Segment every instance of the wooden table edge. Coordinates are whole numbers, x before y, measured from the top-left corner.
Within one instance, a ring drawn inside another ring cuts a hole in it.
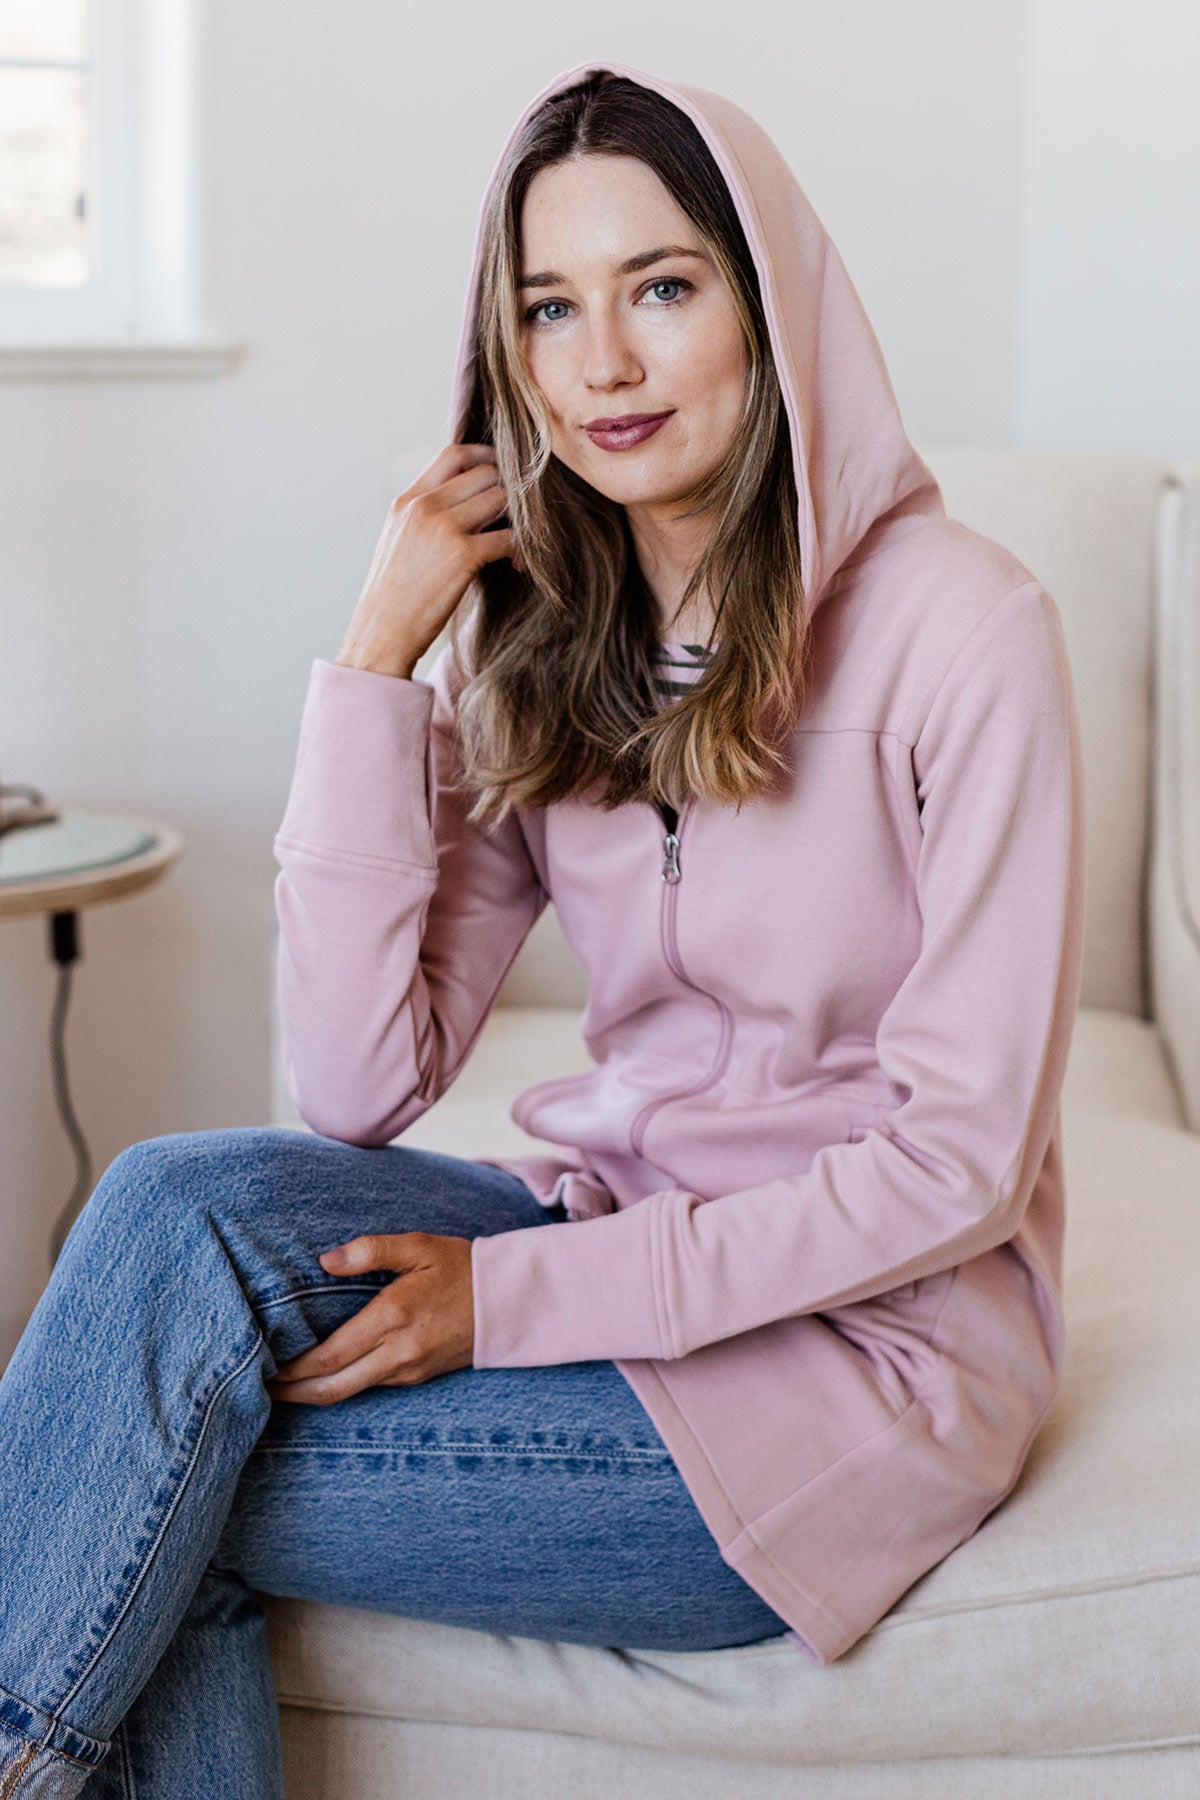
[[[29,881],[0,884],[0,917],[26,915],[37,912],[64,912],[133,895],[157,881],[182,857],[186,846],[181,832],[151,816],[108,808],[63,805],[60,809],[62,816],[120,817],[156,837],[155,844],[137,855],[117,862],[83,868],[77,871]]]

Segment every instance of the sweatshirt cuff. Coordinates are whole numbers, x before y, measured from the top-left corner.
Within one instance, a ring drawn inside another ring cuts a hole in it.
[[[669,1195],[656,1193],[621,1210],[598,1217],[548,1223],[514,1231],[474,1237],[471,1256],[475,1322],[473,1364],[477,1368],[542,1366],[583,1360],[671,1358],[669,1326],[663,1313],[659,1215]]]
[[[277,839],[338,855],[403,863],[436,870],[437,858],[431,818],[431,797],[435,782],[430,733],[435,691],[429,682],[362,670],[314,657],[303,710],[292,784]]]

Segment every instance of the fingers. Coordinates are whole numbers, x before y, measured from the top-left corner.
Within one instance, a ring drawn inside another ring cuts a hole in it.
[[[272,1399],[328,1404],[373,1385],[414,1385],[447,1370],[471,1366],[474,1338],[471,1240],[417,1231],[398,1234],[365,1235],[320,1256],[323,1265],[356,1275],[369,1268],[397,1269],[401,1273],[331,1335],[286,1364],[279,1365],[266,1386]]]
[[[510,525],[487,531],[481,529],[504,514],[508,503],[505,489],[496,482],[462,500],[452,508],[456,525],[469,536],[471,556],[478,566],[508,557],[516,557],[515,533]]]
[[[405,1385],[405,1376],[398,1371],[394,1346],[383,1342],[331,1373],[285,1382],[270,1380],[266,1384],[270,1398],[291,1403],[330,1405],[377,1385]],[[415,1373],[410,1384],[417,1384]]]
[[[516,552],[515,535],[511,528],[504,528],[491,532],[479,533],[477,539],[479,547],[477,554],[481,562],[490,563],[506,557],[513,558],[514,566],[524,570],[524,565],[520,562]]]
[[[468,533],[477,531],[484,525],[505,513],[507,506],[507,495],[501,486],[495,485],[465,499],[453,509],[456,521],[460,528]]]
[[[397,1326],[398,1321],[391,1305],[380,1307],[390,1290],[385,1288],[328,1337],[289,1362],[278,1365],[272,1381],[280,1386],[282,1397],[288,1397],[292,1384],[312,1378],[331,1376],[376,1349]]]
[[[425,1242],[426,1234],[414,1231],[396,1234],[364,1234],[321,1254],[319,1260],[329,1272],[337,1274],[357,1273],[373,1269],[404,1270],[429,1263],[428,1248]]]
[[[511,526],[484,533],[481,529],[507,511],[507,493],[499,477],[494,446],[483,444],[451,444],[441,451],[414,485],[394,502],[395,508],[419,494],[437,492],[437,503],[453,513],[457,526],[477,540],[471,547],[479,565],[510,557],[516,569],[525,572],[525,564],[520,560]]]
[[[406,492],[411,494],[427,492],[441,486],[459,473],[488,462],[495,463],[495,451],[493,446],[484,444],[464,444],[454,443],[443,448]]]
[[[492,459],[471,466],[448,478],[442,485],[438,493],[439,502],[448,507],[457,508],[459,503],[481,492],[496,488],[503,492],[496,461]]]
[[[483,467],[448,483],[430,504],[437,506],[458,531],[469,534],[504,514],[508,505],[507,492],[494,470]]]
[[[333,1376],[368,1354],[405,1324],[395,1283],[391,1283],[325,1339],[288,1363],[278,1365],[272,1382],[280,1385],[277,1397],[291,1398],[295,1384],[312,1378]],[[424,1233],[363,1235],[322,1254],[319,1259],[331,1274],[350,1275],[380,1269],[403,1271],[429,1263],[423,1249]]]
[[[500,478],[493,452],[488,458],[477,462],[444,480],[436,492],[436,506],[453,514],[461,529],[471,530],[504,510],[507,504],[507,492]]]

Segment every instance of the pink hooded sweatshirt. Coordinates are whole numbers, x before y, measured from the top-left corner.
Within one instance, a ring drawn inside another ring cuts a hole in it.
[[[287,810],[276,838],[279,990],[287,1080],[300,1117],[318,1133],[363,1146],[386,1146],[439,1100],[467,1062],[514,957],[548,901],[590,979],[581,1032],[596,1067],[525,1088],[511,1114],[546,1153],[478,1158],[518,1173],[546,1206],[564,1201],[570,1221],[473,1239],[476,1367],[515,1367],[613,1358],[662,1434],[725,1560],[789,1623],[789,1640],[821,1665],[836,1659],[1007,1497],[1060,1386],[1064,1186],[1059,1102],[1081,978],[1084,881],[1082,767],[1071,673],[1055,601],[1009,550],[947,515],[937,482],[906,437],[879,344],[837,251],[772,140],[730,100],[620,65],[590,62],[565,71],[530,102],[513,136],[545,98],[602,67],[663,94],[695,121],[728,183],[758,271],[790,424],[813,659],[806,708],[787,745],[792,773],[785,795],[732,807],[690,801],[678,821],[679,880],[664,880],[664,819],[649,803],[604,810],[577,800],[510,815],[501,829],[473,828],[451,779],[455,706],[463,679],[447,643],[424,681],[313,661]],[[482,208],[449,433],[462,439],[473,385]]]

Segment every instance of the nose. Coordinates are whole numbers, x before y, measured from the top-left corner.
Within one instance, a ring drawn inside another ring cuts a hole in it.
[[[643,372],[630,337],[616,313],[597,309],[592,313],[587,323],[583,355],[582,377],[587,387],[598,392],[605,392],[619,386],[637,383],[642,379]]]

